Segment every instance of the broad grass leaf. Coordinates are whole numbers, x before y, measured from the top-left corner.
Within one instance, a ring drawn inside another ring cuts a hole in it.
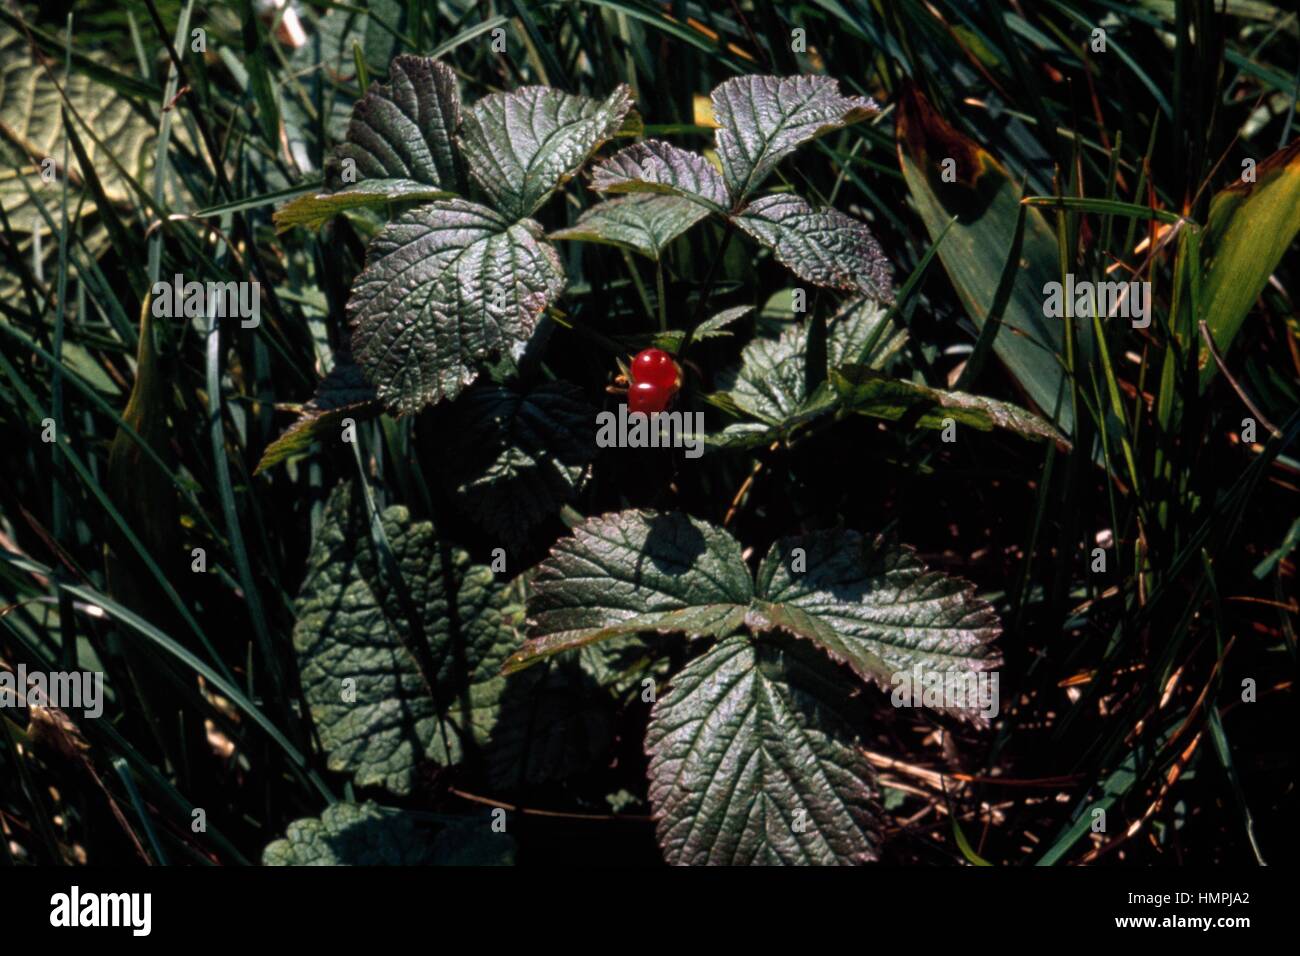
[[[1275,269],[1300,230],[1300,139],[1257,164],[1254,182],[1238,181],[1213,196],[1201,241],[1202,270],[1201,311],[1220,354],[1225,354]],[[1202,389],[1215,374],[1218,366],[1202,341],[1199,362]]]
[[[915,204],[933,241],[956,218],[939,248],[939,257],[971,319],[981,330],[989,317],[1022,209],[1021,190],[1006,169],[990,154],[950,125],[914,87],[906,86],[900,96],[896,127],[901,168]],[[1036,405],[1068,436],[1074,431],[1065,372],[1064,320],[1044,316],[1045,284],[1061,280],[1056,235],[1037,208],[1026,208],[1023,238],[1013,286],[992,348]],[[1088,362],[1092,353],[1091,328],[1085,321],[1077,324],[1080,362]],[[944,182],[940,163],[947,158],[955,161],[955,182]]]
[[[0,184],[0,203],[16,232],[49,231],[26,187],[37,193],[47,189],[46,210],[57,209],[59,185],[42,180],[42,162],[48,159],[62,165],[64,153],[63,99],[50,72],[35,60],[25,37],[7,25],[0,25]],[[156,128],[135,109],[129,99],[80,71],[64,79],[61,67],[52,74],[65,89],[72,110],[94,131],[99,143],[78,126],[83,144],[108,199],[115,203],[128,201],[134,194],[129,177],[139,180],[152,167],[156,145]],[[69,208],[86,216],[95,208],[89,194],[83,203],[78,196],[83,174],[74,154],[69,150],[70,180]],[[184,140],[184,128],[173,127],[173,136]],[[173,189],[166,198],[177,199]]]

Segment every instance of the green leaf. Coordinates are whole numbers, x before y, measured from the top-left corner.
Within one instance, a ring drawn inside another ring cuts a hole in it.
[[[464,178],[453,137],[460,123],[460,98],[455,74],[449,67],[430,58],[405,55],[392,59],[388,84],[373,84],[353,108],[344,143],[337,146],[326,163],[326,180],[334,191],[300,196],[274,214],[277,230],[282,232],[299,225],[315,230],[339,212],[398,201],[424,200],[448,197],[464,190]]]
[[[1255,182],[1237,181],[1213,197],[1201,242],[1203,275],[1201,291],[1201,311],[1218,349],[1224,355],[1300,228],[1300,139],[1257,165]],[[1218,369],[1203,341],[1199,358],[1201,388],[1205,387]]]
[[[656,260],[670,243],[707,215],[709,210],[694,202],[677,196],[637,194],[602,202],[585,211],[573,226],[554,232],[548,237],[553,240],[586,240],[618,246]]]
[[[889,303],[893,298],[891,268],[874,237],[866,225],[832,208],[816,210],[803,199],[792,194],[777,194],[754,200],[733,220],[747,234],[772,250],[778,260],[799,277],[818,286],[854,291]]]
[[[872,369],[882,369],[906,344],[909,335],[905,329],[892,326],[889,321],[889,312],[871,297],[848,299],[837,311],[828,323],[827,350],[827,366],[828,374],[846,365],[864,361]]]
[[[379,413],[380,409],[374,390],[366,383],[359,367],[351,361],[340,361],[319,384],[313,398],[304,405],[298,419],[266,448],[254,472],[258,474],[296,455],[304,452],[316,441],[327,437],[327,433],[334,432],[336,437],[342,433],[338,431],[343,420],[348,417],[363,419]]]
[[[714,435],[711,443],[724,447],[750,447],[770,443],[786,431],[834,409],[834,394],[827,388],[809,396],[805,371],[809,329],[806,325],[791,326],[776,339],[761,337],[752,339],[742,351],[738,369],[721,377],[723,391],[707,397],[710,402],[733,414],[747,416],[765,424],[767,429],[731,426],[719,437]],[[828,374],[869,347],[868,359],[874,367],[881,367],[904,344],[905,332],[889,333],[886,310],[869,297],[848,301],[828,324],[826,348]]]
[[[807,344],[807,330],[800,324],[787,329],[777,338],[755,337],[742,349],[740,365],[733,377],[725,373],[721,380],[730,405],[740,412],[772,426],[778,426],[797,415],[807,397],[804,361]]]
[[[753,311],[754,307],[749,305],[743,305],[726,309],[708,318],[696,328],[693,337],[695,341],[730,336],[732,333],[726,327]]]
[[[882,538],[868,539],[855,531],[824,531],[776,542],[761,563],[756,579],[757,603],[749,624],[761,631],[764,621],[814,642],[836,660],[847,664],[861,677],[889,689],[893,676],[920,666],[926,674],[971,673],[997,668],[1002,661],[990,644],[1001,631],[993,607],[977,597],[972,584],[927,568],[910,548],[886,545]],[[956,713],[975,718],[973,709],[957,708]]]
[[[353,331],[355,357],[385,403],[406,413],[457,394],[478,376],[478,364],[504,353],[519,358],[543,310],[558,297],[564,286],[564,274],[554,250],[541,240],[541,227],[530,219],[511,224],[490,209],[462,200],[439,200],[417,208],[389,224],[372,240],[367,253],[368,265],[355,281],[347,308]]]
[[[871,369],[849,365],[832,373],[831,380],[845,407],[864,415],[895,421],[904,420],[917,427],[943,429],[946,420],[988,431],[998,427],[1031,439],[1047,439],[1055,442],[1064,451],[1070,450],[1071,444],[1046,420],[1015,405],[968,393],[936,389],[907,380],[891,378]]]
[[[1044,316],[1044,285],[1061,279],[1056,236],[1037,208],[1020,206],[1022,190],[995,158],[944,120],[915,88],[906,87],[900,98],[897,122],[900,162],[909,190],[933,241],[947,229],[938,255],[975,326],[983,329],[990,316],[1022,211],[1026,216],[1018,266],[993,347],[996,354],[1039,407],[1068,436],[1074,428],[1065,372],[1064,322]],[[1079,340],[1078,363],[1087,364],[1092,353],[1090,324],[1079,323],[1076,330]],[[956,181],[944,183],[940,163],[949,157],[955,161]]]
[[[263,852],[262,864],[269,866],[319,866],[508,865],[514,861],[514,839],[505,833],[494,833],[486,822],[465,820],[441,827],[435,835],[424,832],[411,813],[381,807],[371,800],[362,804],[338,803],[327,807],[318,818],[305,818],[289,823],[285,837],[268,844]]]
[[[371,179],[338,192],[324,192],[310,193],[299,196],[275,211],[273,219],[277,232],[283,233],[299,225],[315,232],[334,216],[348,210],[405,201],[422,201],[451,197],[453,193],[406,179]]]
[[[751,75],[737,77],[722,83],[711,94],[713,116],[719,125],[716,135],[717,149],[725,181],[732,197],[739,203],[760,184],[782,160],[803,144],[825,133],[866,118],[879,110],[871,99],[841,96],[836,80],[821,76],[776,77]]]
[[[535,212],[558,186],[577,172],[590,155],[618,131],[631,107],[630,88],[621,84],[604,102],[568,94],[546,87],[534,86],[486,96],[468,109],[459,140],[473,177],[485,191],[496,208],[511,218],[523,218]]]
[[[752,579],[741,556],[739,545],[729,533],[683,514],[632,510],[591,517],[556,544],[548,558],[538,568],[529,605],[532,639],[507,663],[508,673],[560,652],[614,636],[644,632],[721,636],[738,628],[753,594]]]
[[[851,531],[821,532],[776,543],[761,564],[755,585],[735,540],[726,531],[682,514],[631,510],[589,518],[555,546],[549,558],[538,567],[529,604],[530,641],[505,664],[509,673],[563,651],[638,632],[727,637],[744,625],[758,634],[776,627],[811,641],[837,660],[850,664],[861,677],[888,688],[893,674],[919,664],[936,673],[981,671],[996,667],[1001,661],[989,644],[999,633],[998,618],[967,582],[927,569],[909,548],[889,546]]]
[[[591,187],[596,191],[615,193],[646,192],[671,195],[689,199],[701,205],[707,210],[723,214],[732,206],[727,188],[717,170],[702,155],[684,150],[663,141],[647,140],[627,147],[592,169]]]
[[[268,844],[263,851],[263,864],[269,866],[329,866],[428,865],[433,857],[431,843],[419,834],[413,818],[405,812],[385,810],[371,800],[363,804],[339,803],[327,807],[318,818],[299,819],[289,824],[285,837]]]
[[[822,658],[788,642],[757,641],[738,635],[725,640],[686,666],[673,680],[671,690],[656,703],[646,735],[651,797],[659,842],[668,863],[678,865],[829,865],[868,862],[877,857],[879,821],[872,797],[873,770],[857,743],[855,728],[862,725],[853,705],[851,686]]]
[[[448,439],[442,459],[446,466],[442,476],[474,519],[497,538],[513,542],[522,540],[531,527],[572,499],[576,485],[587,463],[595,457],[595,408],[586,402],[580,389],[566,382],[545,383],[523,394],[504,386],[476,385],[448,408]]]
[[[335,149],[332,161],[327,164],[327,177],[333,184],[346,185],[340,178],[349,159],[355,162],[358,184],[367,179],[407,180],[456,192],[463,191],[463,176],[453,139],[461,121],[460,97],[455,73],[444,64],[427,57],[404,55],[392,59],[387,84],[374,84],[354,106],[345,141]]]
[[[582,767],[608,744],[608,730],[600,712],[591,710],[577,685],[566,683],[567,673],[539,671],[519,677],[501,677],[501,665],[522,640],[523,584],[501,585],[488,568],[472,564],[467,553],[439,542],[430,523],[412,521],[405,507],[389,507],[379,516],[383,534],[393,559],[390,567],[376,552],[364,510],[347,485],[340,485],[330,498],[309,559],[308,570],[297,601],[294,637],[303,690],[332,770],[354,773],[357,786],[380,785],[399,795],[409,793],[423,760],[445,767],[481,753],[491,781],[509,787],[523,779],[539,780]]]

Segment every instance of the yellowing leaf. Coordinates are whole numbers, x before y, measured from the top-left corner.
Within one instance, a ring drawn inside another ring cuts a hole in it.
[[[1239,181],[1219,192],[1212,201],[1201,243],[1203,276],[1201,294],[1202,314],[1221,353],[1226,351],[1279,262],[1300,231],[1300,139],[1266,159],[1255,168],[1255,182]],[[1205,387],[1218,368],[1203,343],[1199,359],[1201,388]]]

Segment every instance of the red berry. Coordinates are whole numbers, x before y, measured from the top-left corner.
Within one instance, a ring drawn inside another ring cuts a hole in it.
[[[672,396],[671,392],[667,389],[651,382],[639,381],[632,384],[629,390],[627,403],[629,412],[638,412],[651,413],[664,411]]]
[[[672,357],[665,351],[655,348],[649,348],[638,353],[633,360],[631,368],[631,375],[634,382],[649,383],[674,392],[680,387],[680,372]]]

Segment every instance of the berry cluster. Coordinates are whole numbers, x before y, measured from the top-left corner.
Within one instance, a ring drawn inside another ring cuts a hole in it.
[[[631,363],[631,381],[627,401],[629,412],[639,412],[650,413],[664,411],[680,388],[681,380],[680,369],[668,353],[655,347],[639,352]]]

